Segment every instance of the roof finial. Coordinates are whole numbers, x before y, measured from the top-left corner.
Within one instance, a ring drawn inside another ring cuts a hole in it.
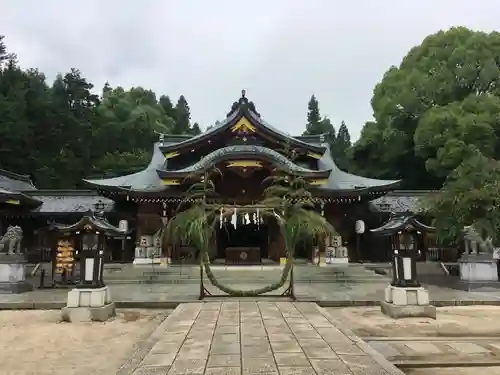
[[[245,98],[246,96],[246,91],[244,88],[241,93],[242,94],[242,98]]]

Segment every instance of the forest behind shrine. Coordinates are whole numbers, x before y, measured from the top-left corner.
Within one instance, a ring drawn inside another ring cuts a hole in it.
[[[429,36],[407,53],[400,62],[388,69],[374,88],[371,103],[374,118],[363,124],[335,124],[320,111],[320,100],[313,95],[308,103],[304,103],[304,134],[327,133],[333,156],[340,168],[367,177],[402,180],[401,188],[415,190],[441,190],[440,202],[456,212],[454,222],[445,225],[457,228],[459,223],[485,220],[490,227],[500,229],[498,215],[500,168],[497,161],[500,157],[500,34],[475,31],[462,27],[455,27]],[[82,188],[82,178],[92,176],[115,176],[140,170],[148,164],[154,143],[158,138],[157,132],[169,134],[197,134],[211,125],[192,121],[187,97],[172,98],[166,93],[156,93],[144,87],[123,88],[106,85],[99,90],[76,68],[58,75],[52,83],[36,67],[21,69],[14,51],[7,49],[7,36],[0,39],[0,168],[23,174],[30,174],[38,188]],[[352,145],[347,126],[362,126],[361,137]],[[439,221],[439,209],[433,216]]]

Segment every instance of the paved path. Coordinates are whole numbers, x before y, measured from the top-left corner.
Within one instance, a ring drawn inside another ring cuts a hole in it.
[[[383,300],[384,290],[389,281],[374,283],[363,283],[348,285],[340,285],[333,283],[316,283],[312,284],[300,283],[295,283],[295,290],[298,299],[304,301],[326,301],[347,306],[354,302],[360,303],[378,301]],[[199,285],[195,284],[186,285],[160,284],[109,284],[114,301],[135,302],[174,302],[197,301],[199,294]],[[460,291],[430,285],[429,289],[431,300],[441,302],[447,302],[452,304],[463,301],[472,303],[476,301],[500,304],[500,291],[485,291],[481,290],[472,292]],[[27,303],[56,302],[65,304],[68,290],[60,289],[46,289],[20,294],[0,294],[0,306],[5,303],[18,303],[23,302]],[[255,289],[269,284],[245,283],[229,284],[236,289]],[[214,293],[221,293],[209,284],[208,288]]]
[[[336,326],[336,322],[322,309],[313,303],[303,302],[231,302],[189,303],[179,305],[169,317],[164,321],[147,342],[149,353],[139,346],[137,352],[124,366],[118,374],[148,375],[157,374],[179,375],[183,374],[238,375],[242,374],[249,375],[314,375],[318,374],[353,375],[399,375],[403,374],[364,342],[348,330]]]
[[[366,338],[369,345],[383,355],[389,360],[399,366],[411,367],[413,365],[421,366],[425,365],[440,366],[448,366],[449,364],[486,365],[500,365],[500,339],[491,337],[474,338],[470,337],[441,338],[435,337],[428,338],[422,337],[390,337],[388,338]]]

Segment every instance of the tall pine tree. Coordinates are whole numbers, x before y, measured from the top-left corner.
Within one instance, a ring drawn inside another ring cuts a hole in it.
[[[351,146],[351,139],[349,131],[344,121],[342,121],[337,134],[333,141],[333,145],[331,149],[332,153],[332,156],[339,167],[344,170],[348,169],[348,159],[347,154]]]
[[[189,105],[188,105],[187,101],[182,94],[179,98],[175,107],[175,124],[172,131],[173,134],[190,134],[190,121],[191,117]]]

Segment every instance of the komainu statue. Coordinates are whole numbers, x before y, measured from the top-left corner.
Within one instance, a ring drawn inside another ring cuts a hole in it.
[[[463,232],[465,244],[465,254],[493,254],[494,248],[493,241],[491,237],[484,239],[481,236],[474,227],[473,225],[463,227]]]
[[[23,236],[23,232],[21,226],[9,226],[6,232],[0,239],[0,253],[5,253],[9,255],[17,255],[22,254],[21,247],[22,240]]]

